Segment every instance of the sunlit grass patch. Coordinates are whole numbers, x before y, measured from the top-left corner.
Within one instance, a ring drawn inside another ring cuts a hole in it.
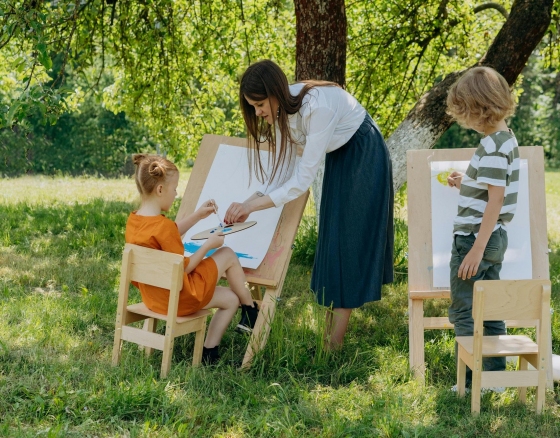
[[[332,354],[322,349],[326,309],[317,305],[309,287],[311,264],[291,262],[266,348],[258,354],[249,371],[239,371],[236,366],[242,359],[249,338],[233,333],[236,317],[221,344],[223,357],[217,367],[191,368],[194,336],[184,336],[175,341],[172,367],[168,379],[160,379],[161,353],[156,351],[149,359],[133,344],[124,343],[120,366],[110,367],[124,227],[129,212],[136,207],[134,182],[129,179],[110,180],[90,178],[37,180],[37,184],[52,185],[40,197],[31,192],[33,178],[20,180],[29,192],[15,188],[18,180],[2,180],[0,184],[11,184],[17,199],[0,198],[0,349],[0,436],[23,436],[252,437],[335,437],[372,436],[463,437],[560,436],[559,410],[549,392],[544,416],[535,416],[530,405],[519,404],[513,389],[500,396],[484,396],[480,417],[470,416],[470,399],[460,399],[448,389],[454,384],[453,331],[426,331],[427,384],[416,382],[408,369],[408,310],[407,285],[404,281],[383,287],[383,299],[354,310],[343,350]],[[445,315],[448,302],[444,299],[426,302],[425,316]],[[560,321],[553,315],[553,350],[558,347]],[[556,251],[551,256],[551,276],[560,269]],[[556,190],[547,193],[548,207],[555,211]],[[52,191],[71,194],[62,203]],[[137,289],[131,288],[132,299],[140,299]],[[554,301],[558,303],[558,286],[554,288]],[[130,186],[131,199],[125,193],[125,185]],[[176,201],[170,217],[179,209]]]

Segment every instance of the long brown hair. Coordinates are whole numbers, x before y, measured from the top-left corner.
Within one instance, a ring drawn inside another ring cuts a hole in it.
[[[305,84],[298,95],[294,96],[290,93],[288,80],[280,67],[271,60],[261,60],[248,67],[241,78],[239,96],[241,109],[246,127],[249,146],[249,166],[253,168],[258,180],[263,183],[265,179],[265,168],[261,162],[260,153],[262,143],[269,143],[269,160],[268,165],[272,164],[272,173],[269,178],[271,182],[290,160],[297,150],[297,143],[290,133],[288,116],[296,113],[300,110],[304,96],[313,88],[317,86],[339,86],[335,83],[324,81],[300,81]],[[255,108],[247,102],[246,97],[255,101],[261,101],[274,96],[278,102],[278,111],[275,123],[278,123],[281,136],[280,145],[277,145],[274,125],[270,125],[262,118],[256,116]],[[280,150],[277,159],[276,154],[278,146]]]

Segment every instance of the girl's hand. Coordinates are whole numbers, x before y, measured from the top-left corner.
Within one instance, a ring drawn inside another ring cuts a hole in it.
[[[218,248],[224,245],[225,238],[224,234],[215,234],[208,238],[207,243],[210,249]]]
[[[452,187],[460,188],[461,186],[462,179],[464,175],[463,173],[456,171],[454,171],[448,176],[447,181],[449,186]]]
[[[213,199],[212,199],[205,202],[195,212],[199,220],[203,219],[207,217],[211,214],[218,210],[218,208]]]
[[[250,214],[251,211],[246,203],[232,203],[228,209],[224,217],[224,221],[228,224],[239,222],[245,222]]]

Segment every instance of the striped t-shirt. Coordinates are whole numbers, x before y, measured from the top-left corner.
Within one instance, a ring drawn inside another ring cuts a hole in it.
[[[488,186],[506,186],[504,200],[497,223],[493,230],[504,226],[512,220],[516,210],[519,180],[519,154],[517,140],[511,131],[499,131],[481,139],[480,144],[472,158],[461,183],[458,209],[458,213],[454,221],[454,234],[467,235],[473,233],[477,236],[488,199]]]

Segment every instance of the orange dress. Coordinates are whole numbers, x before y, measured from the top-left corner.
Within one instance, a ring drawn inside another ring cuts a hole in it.
[[[162,215],[154,216],[138,216],[135,211],[130,214],[126,225],[125,242],[164,251],[184,255],[184,247],[176,223]],[[218,271],[216,263],[212,258],[208,257],[200,262],[190,274],[184,273],[183,284],[178,303],[178,316],[183,316],[191,314],[201,309],[209,303],[213,295],[218,279]],[[152,311],[163,314],[167,314],[170,292],[168,290],[153,286],[141,284],[132,283],[139,288],[144,304]],[[185,268],[189,262],[189,258],[185,257]]]

